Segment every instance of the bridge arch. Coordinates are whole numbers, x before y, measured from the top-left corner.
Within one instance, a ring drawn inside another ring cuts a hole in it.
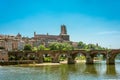
[[[28,56],[26,56],[28,60],[35,60],[36,58],[36,53],[35,52],[27,53],[25,51],[24,55],[22,55],[24,59],[25,54],[26,55]]]
[[[37,56],[39,64],[40,63],[42,63],[46,61],[50,62],[52,57],[51,55],[51,51],[43,50],[39,50],[41,51],[38,51],[36,56]],[[48,61],[48,59],[49,59],[49,60]]]
[[[78,51],[74,54],[76,54],[75,61],[78,62],[86,62],[86,51],[85,50],[81,50],[79,51]]]
[[[59,62],[62,63],[67,63],[69,55],[68,56],[69,52],[70,51],[60,51],[59,54]]]
[[[50,52],[47,52],[43,53],[43,61],[46,62],[52,62],[52,54],[51,56]]]
[[[120,53],[117,53],[115,56],[115,63],[118,62],[120,62]]]
[[[88,50],[86,62],[88,64],[93,64],[94,63],[94,59],[96,55],[100,54],[104,56],[105,57],[106,57],[107,51],[105,50],[90,50],[89,52]]]
[[[107,64],[115,64],[115,59],[118,54],[120,54],[120,50],[112,50],[108,53]]]
[[[75,57],[76,58],[78,54],[81,54],[85,56],[86,58],[86,51],[84,50],[75,50],[71,51],[71,52],[68,58],[68,64],[72,64],[76,63]]]
[[[91,50],[91,55],[94,63],[97,59],[97,62],[99,60],[105,60],[107,56],[105,55],[107,55],[107,51],[103,50],[93,50],[92,52]],[[101,59],[100,58],[101,56]]]

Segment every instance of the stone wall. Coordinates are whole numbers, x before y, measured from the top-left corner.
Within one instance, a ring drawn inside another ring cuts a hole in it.
[[[0,61],[8,61],[8,52],[4,50],[0,50]]]

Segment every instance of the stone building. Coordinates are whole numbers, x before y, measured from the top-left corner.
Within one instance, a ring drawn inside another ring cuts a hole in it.
[[[8,61],[8,52],[6,50],[2,49],[0,49],[0,61]]]
[[[36,34],[36,32],[34,32],[34,36],[33,39],[34,37],[35,46],[40,46],[38,45],[42,44],[46,46],[48,46],[49,43],[54,42],[69,42],[70,40],[69,39],[69,35],[67,34],[67,30],[65,25],[61,25],[61,33],[58,35],[49,35],[48,33],[46,34]]]

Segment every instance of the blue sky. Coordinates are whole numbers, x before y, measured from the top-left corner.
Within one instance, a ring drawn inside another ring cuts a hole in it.
[[[68,35],[69,33],[71,41],[82,41],[86,43],[97,43],[104,47],[113,48],[120,48],[120,1],[118,0],[0,0],[0,34],[6,34],[15,35],[19,32],[20,33],[24,36],[32,37],[34,32],[35,31],[40,34],[44,34],[48,33],[50,34],[59,35],[60,31],[60,27],[63,23],[64,24],[67,26]]]

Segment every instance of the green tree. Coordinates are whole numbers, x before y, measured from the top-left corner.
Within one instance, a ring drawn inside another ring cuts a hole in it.
[[[62,43],[54,42],[56,43],[51,43],[49,46],[50,50],[73,50],[74,49],[73,46],[68,43]]]
[[[38,50],[37,47],[33,47],[32,50],[33,51],[37,51]]]
[[[78,43],[78,48],[81,49],[85,49],[86,45],[86,44],[81,41],[79,42]]]
[[[63,48],[62,44],[61,43],[53,42],[55,43],[51,43],[49,46],[50,50],[62,50]]]
[[[94,50],[96,49],[96,46],[93,44],[88,44],[87,47],[87,49]]]
[[[30,44],[26,44],[24,47],[24,50],[28,50],[31,51],[32,50],[32,46]]]
[[[81,41],[79,42],[78,43],[78,49],[93,50],[103,50],[108,49],[103,47],[102,47],[97,44],[86,44]]]
[[[46,49],[44,45],[40,45],[39,47],[38,45],[38,50],[45,50]]]
[[[63,50],[74,50],[74,47],[68,43],[63,43],[62,46],[63,46]]]

